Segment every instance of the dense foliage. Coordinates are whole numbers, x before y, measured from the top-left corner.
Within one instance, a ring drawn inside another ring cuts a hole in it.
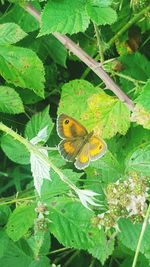
[[[146,267],[150,266],[150,227],[149,223],[150,161],[150,39],[150,0],[75,0],[63,0],[33,1],[15,0],[7,1],[1,0],[0,19],[0,130],[0,179],[0,267],[30,267],[86,267],[114,267]],[[60,139],[56,130],[56,119],[62,113],[69,115],[84,125],[88,131],[94,131],[96,136],[104,139],[107,144],[107,150],[104,156],[97,160],[90,162],[89,166],[81,171],[75,168],[74,164],[66,161],[62,158],[57,148]]]

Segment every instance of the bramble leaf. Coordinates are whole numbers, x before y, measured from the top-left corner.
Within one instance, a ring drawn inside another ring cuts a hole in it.
[[[55,32],[59,32],[65,34],[67,33],[71,34],[85,31],[89,24],[89,20],[86,9],[85,10],[86,1],[84,0],[78,0],[74,1],[66,0],[62,0],[61,2],[52,0],[49,0],[44,9],[42,13],[42,18],[41,16],[42,23],[40,32],[39,36]]]
[[[44,80],[45,82],[44,74],[44,70],[42,62],[32,50],[26,48],[11,46],[0,46],[0,73],[4,79],[6,79],[7,82],[12,83],[16,86],[19,86],[23,88],[28,88],[32,90],[38,95],[42,97],[44,97]]]
[[[145,111],[150,112],[150,100],[149,102],[150,98],[150,80],[148,80],[146,84],[143,88],[142,92],[141,93],[135,100],[136,103],[142,107],[143,107]]]
[[[87,5],[87,10],[88,14],[92,21],[96,23],[98,25],[112,24],[117,20],[117,16],[116,11],[109,7],[109,3],[106,4],[106,1],[100,1],[90,0]]]
[[[139,147],[131,154],[130,154],[126,160],[126,167],[128,171],[131,170],[137,171],[143,175],[148,175],[149,177],[150,169],[150,144],[146,144],[146,145]]]
[[[18,206],[10,216],[7,224],[6,229],[8,236],[15,241],[19,240],[23,235],[25,235],[30,227],[33,226],[34,220],[36,217],[35,209],[35,205],[34,204],[30,205],[24,205],[26,204],[19,206]]]
[[[6,86],[0,86],[0,112],[12,114],[16,114],[24,112],[24,107],[21,99],[19,95],[13,88]]]
[[[3,135],[1,139],[1,145],[2,149],[4,152],[8,157],[8,158],[14,162],[21,164],[29,164],[30,160],[30,156],[29,152],[23,144],[13,138],[9,135]],[[16,152],[17,150],[17,154]]]
[[[17,24],[13,23],[6,23],[4,24],[0,24],[0,44],[3,45],[13,44],[24,38],[27,35]]]
[[[48,139],[52,130],[52,129],[54,125],[50,117],[49,112],[49,106],[47,106],[43,111],[39,112],[32,116],[30,120],[27,124],[25,130],[25,137],[29,139],[27,140],[30,140],[35,137],[36,137],[39,132],[46,127],[46,133],[45,137],[42,141],[42,143],[45,143]]]
[[[94,130],[97,136],[101,136],[105,138],[110,138],[118,133],[119,133],[124,135],[127,131],[130,125],[130,112],[126,106],[120,100],[115,97],[110,96],[105,93],[101,89],[93,87],[93,85],[86,81],[82,80],[74,80],[62,86],[62,91],[61,98],[59,106],[58,113],[66,113],[71,116],[78,120],[86,126],[89,131]],[[76,109],[76,103],[78,103],[78,109]],[[67,103],[72,103],[72,105],[68,105]]]

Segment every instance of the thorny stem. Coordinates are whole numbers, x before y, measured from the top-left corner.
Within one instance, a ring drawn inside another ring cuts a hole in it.
[[[118,33],[117,31],[117,34],[113,36],[113,38],[109,41],[107,46],[104,52],[111,47],[112,43],[113,45],[116,40],[117,39],[125,32],[127,31],[129,27],[130,27],[141,18],[142,18],[144,14],[150,10],[150,6],[148,6],[136,15],[130,20],[129,21]],[[89,73],[90,72],[90,68],[87,68],[82,75],[82,78],[85,79]],[[98,60],[99,59],[99,55],[98,54],[95,58],[95,60]]]
[[[54,36],[70,51],[78,57],[82,61],[91,69],[95,72],[100,79],[105,83],[106,87],[112,91],[120,100],[126,104],[131,111],[135,110],[134,109],[134,104],[132,100],[121,90],[119,86],[117,86],[113,80],[110,77],[103,69],[101,66],[101,64],[96,61],[92,58],[83,50],[77,45],[69,38],[65,35],[62,35],[58,33],[53,33]],[[41,20],[40,14],[32,5],[28,4],[22,7],[30,14],[34,17],[40,22]]]

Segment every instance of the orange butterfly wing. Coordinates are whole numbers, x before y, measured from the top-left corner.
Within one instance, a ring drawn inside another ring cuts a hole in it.
[[[58,117],[57,122],[57,130],[58,134],[62,139],[71,138],[82,137],[88,134],[88,133],[85,127],[81,125],[81,124],[71,117],[67,115],[63,114],[62,114]]]
[[[105,153],[107,149],[107,146],[105,142],[101,139],[95,136],[91,136],[88,141],[81,150],[81,152],[77,155],[75,163],[76,168],[79,169],[83,169],[89,165],[90,161],[94,161],[103,156]]]

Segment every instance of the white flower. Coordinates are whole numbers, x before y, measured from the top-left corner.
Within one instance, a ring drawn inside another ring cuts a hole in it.
[[[99,195],[99,194],[94,192],[90,190],[85,190],[87,189],[83,190],[77,189],[75,190],[78,195],[80,200],[83,205],[84,206],[88,209],[90,209],[88,206],[88,204],[90,204],[94,206],[102,206],[94,201],[96,201],[97,200],[93,197]]]
[[[131,195],[130,198],[130,202],[126,207],[127,211],[129,212],[129,216],[135,215],[140,213],[143,212],[144,209],[146,204],[146,199],[144,195],[141,195],[137,196]]]

